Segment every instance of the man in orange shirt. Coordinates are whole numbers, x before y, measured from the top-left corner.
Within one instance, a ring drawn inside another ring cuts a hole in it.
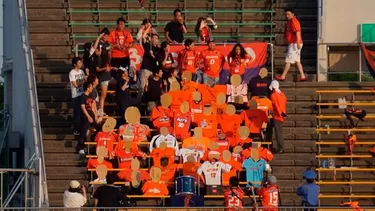
[[[196,81],[197,79],[197,73],[196,75],[198,65],[199,63],[200,56],[200,52],[194,50],[194,45],[193,40],[189,39],[186,39],[184,43],[185,49],[179,52],[178,58],[178,62],[180,66],[182,71],[188,71],[192,73],[192,81]]]
[[[279,82],[274,80],[271,84],[269,88],[270,88],[272,92],[271,97],[270,97],[272,102],[273,108],[273,116],[271,120],[270,124],[267,125],[267,133],[266,140],[268,141],[272,141],[272,138],[273,128],[275,128],[275,132],[276,138],[277,148],[275,148],[275,153],[279,153],[280,154],[284,152],[283,133],[283,129],[282,125],[285,120],[287,117],[286,110],[286,106],[287,100],[285,95],[279,88]]]
[[[132,35],[129,31],[125,30],[125,19],[121,17],[117,19],[117,28],[109,34],[108,41],[112,46],[111,55],[111,66],[115,67],[119,67],[121,66],[125,68],[129,68],[130,64],[129,52],[129,48],[132,47],[133,41]]]
[[[219,51],[215,49],[216,45],[214,41],[209,41],[208,44],[208,49],[202,52],[203,64],[204,64],[203,79],[203,83],[206,84],[211,87],[219,82],[219,75],[225,61],[225,58],[223,54]]]
[[[261,197],[262,201],[262,206],[264,211],[278,211],[279,201],[280,200],[279,193],[279,189],[276,184],[277,180],[275,176],[270,175],[270,176],[267,177],[267,181],[266,184],[262,185],[263,187],[260,188],[257,192],[257,194]]]
[[[284,81],[287,74],[290,68],[291,64],[296,64],[296,66],[300,74],[300,79],[297,80],[300,81],[305,81],[306,79],[301,62],[301,50],[303,45],[301,28],[300,23],[296,17],[293,10],[291,9],[286,9],[285,12],[287,20],[288,20],[286,24],[284,36],[285,39],[288,44],[288,47],[285,62],[284,70],[281,76],[276,76],[276,80]]]

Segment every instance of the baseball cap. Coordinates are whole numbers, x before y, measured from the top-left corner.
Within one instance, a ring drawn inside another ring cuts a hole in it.
[[[270,174],[267,178],[267,181],[269,185],[275,185],[277,182],[277,180],[275,176],[271,175]]]
[[[304,178],[309,179],[315,179],[317,175],[316,174],[313,170],[306,170],[303,175]]]
[[[76,188],[80,187],[80,183],[78,181],[74,180],[73,179],[70,183],[70,188],[76,189]]]

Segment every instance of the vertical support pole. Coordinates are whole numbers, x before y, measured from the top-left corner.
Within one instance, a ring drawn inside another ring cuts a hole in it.
[[[273,80],[274,78],[274,47],[273,43],[269,43],[271,47],[271,76]]]
[[[362,53],[361,46],[359,46],[359,82],[362,82]]]
[[[26,170],[25,175],[24,187],[25,185],[24,190],[24,198],[25,208],[29,207],[28,206],[28,173]]]
[[[1,184],[0,191],[0,207],[3,207],[3,196],[4,198],[3,193],[3,188],[4,190],[3,181],[3,173],[5,172],[0,172],[0,180]]]

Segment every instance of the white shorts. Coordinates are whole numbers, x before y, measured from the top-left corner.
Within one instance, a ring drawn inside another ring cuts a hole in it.
[[[301,55],[302,45],[300,50],[299,48],[298,50],[296,42],[288,45],[287,50],[285,61],[285,63],[288,63],[293,64],[301,61]]]

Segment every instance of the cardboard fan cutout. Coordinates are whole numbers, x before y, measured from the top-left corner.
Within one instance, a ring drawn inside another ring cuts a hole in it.
[[[210,106],[205,106],[203,109],[203,114],[201,114],[197,116],[197,120],[198,124],[197,125],[203,129],[203,136],[208,138],[213,139],[217,137],[217,128],[218,126],[217,115],[212,113],[212,107]]]
[[[204,104],[202,100],[202,95],[201,93],[197,91],[193,91],[191,94],[190,108],[192,120],[193,123],[197,123],[198,119],[198,116],[203,113]]]
[[[248,95],[248,89],[247,84],[242,83],[242,79],[240,75],[236,74],[234,75],[232,75],[230,79],[231,82],[232,83],[227,85],[227,89],[228,101],[229,103],[242,104],[248,102],[247,93]]]
[[[201,127],[195,127],[193,131],[194,133],[192,137],[187,138],[183,140],[182,148],[193,149],[195,149],[201,151],[206,151],[209,146],[210,139],[207,138],[202,135],[203,133],[203,131]]]
[[[96,171],[95,171],[98,177],[95,181],[95,182],[99,182],[104,183],[106,182],[106,176],[108,172],[108,170],[106,166],[102,164],[100,166],[99,164],[96,168]]]
[[[259,72],[259,76],[263,79],[267,77],[268,75],[268,70],[265,68],[261,68]]]
[[[166,93],[162,95],[160,101],[161,99],[160,103],[161,101],[161,106],[166,109],[168,109],[170,106],[172,102],[172,98],[170,94]]]
[[[97,142],[97,147],[104,146],[108,149],[108,152],[111,156],[114,149],[114,142],[116,142],[118,137],[116,133],[113,132],[117,122],[116,121],[114,118],[110,117],[108,118],[107,118],[105,122],[102,126],[102,131],[98,132],[95,137],[95,142]]]
[[[170,94],[166,93],[161,96],[161,106],[154,107],[151,114],[150,119],[153,125],[156,129],[160,130],[161,127],[166,127],[170,130],[171,134],[173,132],[172,123],[172,116],[173,114],[170,108],[170,106],[172,102],[172,98]]]
[[[222,177],[223,185],[227,186],[228,185],[229,185],[230,178],[233,177],[237,176],[237,172],[242,170],[242,163],[237,161],[234,161],[232,158],[231,152],[228,150],[224,150],[222,153],[222,161],[224,164],[228,164],[232,167],[229,172],[223,173]]]
[[[189,100],[190,96],[189,92],[187,91],[181,90],[180,84],[176,81],[175,81],[170,84],[170,91],[168,92],[172,97],[172,102],[170,107],[172,111],[180,110],[179,109],[179,105],[180,107],[181,102]]]
[[[105,122],[102,126],[102,131],[105,132],[113,132],[115,128],[117,123],[116,119],[112,117],[108,117]]]
[[[126,109],[125,114],[125,118],[127,122],[127,124],[120,126],[119,130],[119,134],[123,140],[125,132],[129,132],[133,133],[134,137],[133,142],[134,142],[138,143],[143,141],[147,141],[147,136],[149,135],[150,131],[149,127],[147,125],[141,124],[140,125],[140,120],[141,116],[138,108],[136,107],[130,107]]]
[[[140,163],[138,159],[134,158],[131,162],[131,170],[132,170],[131,174],[132,174],[131,178],[131,182],[132,186],[136,188],[140,186],[141,182],[141,172],[139,171],[140,167]]]
[[[160,181],[162,173],[162,172],[161,168],[157,167],[152,167],[150,170],[150,174],[151,180],[146,182],[143,186],[142,189],[144,195],[151,195],[155,196],[157,195],[159,196],[168,195],[169,192],[165,183],[161,181]]]
[[[238,146],[236,145],[241,146],[246,149],[247,148],[251,147],[251,144],[253,140],[250,137],[249,139],[250,132],[249,127],[245,126],[242,126],[238,128],[237,132],[237,136],[234,142],[232,146],[234,146],[233,145]]]
[[[225,110],[227,105],[226,102],[226,94],[222,92],[221,92],[217,94],[216,99],[214,114],[215,113],[219,115],[223,114]]]

